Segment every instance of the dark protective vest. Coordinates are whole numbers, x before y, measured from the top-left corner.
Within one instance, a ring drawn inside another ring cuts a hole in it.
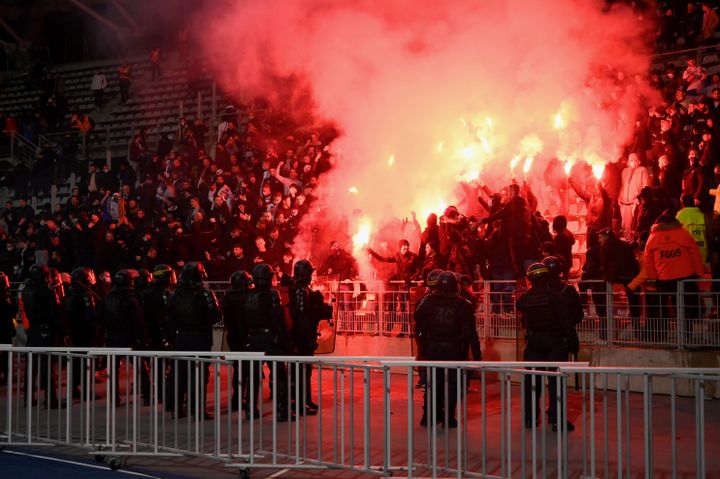
[[[555,292],[547,285],[540,287],[532,286],[518,301],[517,308],[523,313],[523,317],[526,330],[530,333],[538,333],[563,332],[562,324],[563,318],[559,317],[558,312],[558,302],[563,302],[564,300],[560,294]]]
[[[443,297],[436,295],[429,295],[421,300],[415,313],[418,331],[422,345],[424,359],[433,360],[464,360],[467,356],[468,335],[466,329],[466,323],[472,320],[472,305],[466,300],[459,297]]]
[[[269,351],[286,353],[290,352],[290,341],[284,318],[284,312],[278,291],[270,288],[256,288],[242,298],[242,315],[248,335],[248,340],[246,346],[248,350]]]
[[[289,298],[292,323],[291,337],[296,351],[305,354],[312,354],[317,347],[317,328],[320,320],[317,311],[313,311],[312,302],[311,297],[312,293],[307,285],[293,284],[290,288]]]
[[[28,346],[52,346],[56,335],[60,332],[59,323],[60,318],[56,294],[49,286],[42,284],[28,284],[22,293],[22,298],[25,311],[29,324],[28,337]]]
[[[92,346],[92,342],[95,336],[95,329],[98,318],[98,306],[94,296],[87,290],[80,285],[74,283],[70,287],[67,295],[65,299],[65,305],[70,335],[74,346],[78,347],[85,346]]]
[[[225,326],[227,333],[227,343],[231,351],[242,351],[245,339],[248,333],[243,311],[243,298],[248,294],[249,290],[246,289],[242,290],[232,290],[226,293],[222,300],[222,310]]]
[[[142,306],[133,291],[113,288],[106,298],[103,304],[103,314],[107,346],[114,347],[143,347],[145,343],[145,332],[143,328]]]

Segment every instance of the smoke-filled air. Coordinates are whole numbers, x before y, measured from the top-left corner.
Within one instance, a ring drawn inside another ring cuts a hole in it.
[[[322,177],[317,208],[323,215],[307,215],[305,231],[321,217],[328,221],[347,220],[347,238],[354,238],[355,248],[382,236],[399,237],[382,227],[415,212],[421,224],[431,211],[441,215],[445,207],[454,203],[462,211],[479,211],[476,200],[461,183],[479,182],[497,192],[512,181],[527,181],[540,200],[541,210],[557,208],[547,179],[576,172],[575,164],[585,160],[599,176],[603,164],[619,157],[633,130],[644,99],[652,94],[644,82],[649,62],[643,26],[628,8],[607,9],[604,2],[587,0],[511,0],[484,2],[465,0],[365,0],[266,0],[232,2],[221,13],[213,12],[204,31],[206,53],[225,89],[248,98],[257,94],[282,102],[271,79],[292,77],[311,94],[316,122],[332,122],[342,134],[330,147],[337,161],[328,177]],[[307,242],[300,241],[296,249],[307,248]],[[556,171],[546,168],[552,160]]]

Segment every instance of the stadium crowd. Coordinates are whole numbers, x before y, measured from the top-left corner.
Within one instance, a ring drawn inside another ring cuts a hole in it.
[[[30,266],[39,263],[66,273],[79,266],[92,267],[102,279],[125,267],[152,270],[157,264],[169,264],[178,269],[191,260],[205,263],[210,280],[227,280],[232,272],[264,262],[289,275],[293,261],[292,245],[301,221],[316,198],[318,183],[335,162],[328,146],[338,134],[332,127],[314,128],[296,120],[292,112],[269,107],[254,110],[246,124],[231,106],[214,132],[199,119],[179,118],[176,134],[161,137],[156,148],[150,148],[147,130],[139,130],[131,142],[128,157],[110,165],[83,162],[71,137],[59,151],[45,148],[31,168],[19,164],[10,183],[17,199],[7,199],[0,214],[2,241],[0,268],[13,281],[24,281]],[[571,188],[588,209],[579,232],[588,246],[581,279],[603,279],[637,289],[640,269],[655,273],[641,256],[657,218],[675,217],[693,235],[714,278],[720,276],[720,226],[715,213],[720,207],[713,197],[720,178],[720,74],[710,75],[692,58],[683,66],[668,64],[663,72],[650,74],[651,83],[662,93],[663,102],[650,105],[636,121],[636,133],[621,157],[607,164],[602,180],[596,182],[589,166],[574,168],[567,188],[560,161],[550,160],[544,179],[562,204],[552,213],[538,211],[538,201],[529,184],[512,184],[496,192],[476,182],[464,186],[480,202],[462,213],[454,206],[427,218],[422,228],[413,214],[412,224],[420,239],[417,254],[408,250],[416,238],[404,238],[397,251],[373,243],[375,263],[396,263],[385,279],[420,280],[433,268],[449,269],[476,279],[516,279],[522,277],[528,264],[551,253],[565,260],[565,277],[572,272],[574,237],[568,227],[566,196]],[[94,124],[88,113],[67,111],[62,78],[35,65],[27,75],[28,83],[42,91],[39,109],[16,117],[2,115],[5,137],[16,131],[31,140],[43,132],[71,129],[90,135]],[[690,8],[671,24],[674,43],[696,44],[701,31],[710,30],[713,10]],[[35,211],[28,202],[30,194],[47,194],[55,178],[67,178],[73,172],[78,179],[69,199],[51,211]],[[345,263],[348,278],[356,276],[358,267],[336,243],[320,273],[339,272],[337,263]],[[635,79],[611,70],[617,90],[633,92]],[[126,63],[118,70],[118,81],[123,79]],[[93,88],[108,82],[93,78]],[[623,262],[609,261],[617,256],[629,259]]]

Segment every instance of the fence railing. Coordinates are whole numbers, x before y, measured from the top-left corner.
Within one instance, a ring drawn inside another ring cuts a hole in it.
[[[36,160],[40,150],[39,146],[19,133],[13,132],[10,138],[10,156],[13,162],[18,163],[24,163],[31,166]]]
[[[682,349],[687,348],[720,348],[720,281],[713,280],[687,281],[677,282],[675,289],[661,291],[646,289],[633,293],[618,285],[613,285],[600,281],[575,281],[570,284],[579,291],[585,314],[584,320],[576,326],[581,343],[588,345]],[[402,283],[375,281],[318,281],[313,286],[324,293],[326,300],[333,302],[336,312],[337,332],[341,334],[366,334],[386,336],[411,336],[414,332],[412,315],[416,303],[425,293],[425,288]],[[516,341],[523,333],[516,316],[515,302],[526,286],[515,281],[483,281],[473,284],[472,298],[476,303],[476,322],[480,339]],[[221,296],[229,287],[228,282],[210,282],[209,286]]]
[[[249,469],[328,469],[407,477],[621,477],[658,475],[712,477],[720,474],[720,457],[710,452],[720,430],[720,402],[705,399],[718,396],[719,369],[657,369],[593,368],[581,363],[416,362],[408,358],[356,357],[272,357],[254,353],[162,352],[92,349],[0,348],[3,363],[12,372],[0,389],[0,446],[69,445],[118,467],[134,457],[198,457],[240,470],[245,478]],[[415,371],[424,370],[427,387],[423,391],[414,386]]]

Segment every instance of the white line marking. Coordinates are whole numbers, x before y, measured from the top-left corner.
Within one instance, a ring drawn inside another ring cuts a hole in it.
[[[283,469],[267,477],[269,478],[266,479],[271,479],[279,477],[290,471],[290,469]]]

